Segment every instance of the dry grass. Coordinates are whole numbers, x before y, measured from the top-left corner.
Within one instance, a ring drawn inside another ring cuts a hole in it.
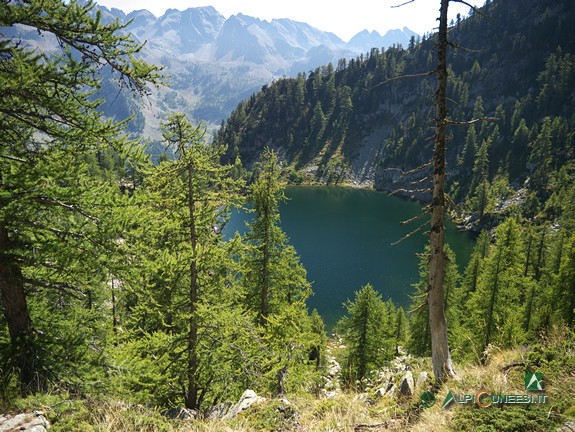
[[[525,368],[521,365],[504,368],[509,365],[528,362],[526,349],[501,350],[491,348],[486,366],[468,365],[456,367],[459,375],[456,379],[450,380],[436,393],[437,401],[433,407],[424,410],[418,406],[419,397],[425,388],[418,389],[413,398],[401,400],[388,397],[376,398],[373,393],[359,393],[351,391],[339,391],[334,398],[318,397],[303,393],[288,395],[287,400],[269,399],[252,407],[232,420],[196,420],[176,421],[165,419],[158,410],[140,405],[117,402],[89,401],[77,401],[65,403],[52,399],[43,407],[54,423],[53,431],[112,432],[242,432],[270,431],[317,432],[362,432],[393,431],[440,432],[454,430],[454,421],[472,406],[453,404],[447,409],[441,407],[449,389],[456,395],[473,394],[482,388],[497,393],[519,393],[524,391],[523,374]],[[575,372],[570,371],[545,391],[555,399],[571,392],[575,383]],[[414,377],[420,369],[427,369],[427,362],[419,360],[412,365]],[[552,333],[547,344],[560,346],[565,341]],[[575,415],[575,405],[564,407],[570,411]],[[36,401],[35,406],[43,406]]]

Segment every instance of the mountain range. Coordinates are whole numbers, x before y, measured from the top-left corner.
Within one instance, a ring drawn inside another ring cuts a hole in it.
[[[574,2],[563,0],[502,0],[486,2],[481,11],[452,24],[450,31],[448,102],[450,119],[456,126],[450,126],[447,153],[450,197],[456,202],[466,202],[470,210],[482,216],[509,207],[494,198],[524,203],[524,216],[558,213],[545,207],[555,193],[555,203],[573,175],[572,170],[575,147],[575,125],[573,111],[575,96],[575,36],[571,29],[575,18]],[[294,181],[300,176],[323,183],[345,181],[424,199],[428,196],[428,170],[417,170],[421,166],[427,166],[433,150],[433,130],[435,83],[436,34],[405,48],[392,47],[384,51],[375,50],[334,69],[322,68],[306,76],[278,80],[240,104],[217,135],[216,141],[227,145],[231,162],[238,156],[249,168],[265,147],[273,148],[294,170]]]
[[[407,28],[391,30],[382,36],[376,31],[362,31],[346,43],[333,33],[322,31],[305,23],[286,19],[274,19],[270,22],[242,14],[232,15],[227,19],[214,8],[209,6],[181,10],[169,9],[160,18],[145,9],[126,14],[119,9],[99,7],[103,20],[119,20],[124,23],[130,22],[127,29],[140,42],[147,42],[141,54],[147,61],[165,66],[165,73],[170,75],[171,88],[153,89],[152,100],[141,109],[145,117],[144,136],[158,138],[157,130],[158,118],[162,118],[165,111],[176,110],[187,112],[195,122],[202,121],[211,129],[219,125],[239,102],[275,79],[293,76],[330,63],[336,64],[341,58],[351,58],[368,52],[374,47],[385,48],[395,45],[407,46],[411,39],[419,39],[419,35]],[[107,111],[116,112],[115,106],[108,106]]]

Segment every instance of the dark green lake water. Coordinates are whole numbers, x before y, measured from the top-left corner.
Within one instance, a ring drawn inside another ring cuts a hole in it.
[[[288,187],[285,192],[289,200],[280,207],[281,225],[298,253],[312,283],[314,294],[308,301],[309,310],[316,308],[325,319],[327,327],[331,328],[344,313],[342,304],[366,283],[371,283],[382,295],[384,299],[391,298],[396,304],[406,307],[410,304],[410,295],[413,291],[412,284],[418,281],[418,258],[416,254],[422,252],[427,241],[426,230],[422,231],[394,246],[390,245],[421,224],[421,220],[402,227],[400,222],[419,214],[421,210],[420,204],[375,191],[330,187]],[[466,264],[473,246],[473,240],[465,233],[456,231],[453,224],[448,224],[447,240],[455,252],[460,268]],[[224,231],[229,235],[236,231],[245,232],[245,220],[250,216],[240,213],[235,213]]]

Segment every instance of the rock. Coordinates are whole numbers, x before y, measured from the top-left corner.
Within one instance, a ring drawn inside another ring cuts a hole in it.
[[[413,395],[414,391],[414,381],[412,373],[408,370],[402,378],[399,383],[399,394],[403,396],[409,396]]]
[[[397,392],[397,385],[395,384],[391,384],[391,382],[385,394],[392,398],[394,398]]]
[[[198,414],[196,410],[184,408],[172,408],[167,410],[162,413],[165,417],[176,420],[182,420],[193,419],[197,418]]]
[[[341,368],[339,364],[338,363],[334,363],[330,365],[329,369],[328,374],[330,378],[334,378],[338,376],[341,370]]]
[[[44,432],[51,427],[43,412],[39,411],[35,411],[32,413],[26,413],[15,415],[0,415],[0,432],[11,432],[15,431],[36,432]]]
[[[337,398],[338,394],[336,391],[325,391],[324,389],[324,396],[329,399]]]
[[[211,419],[222,418],[229,412],[231,408],[234,404],[230,402],[224,402],[217,405],[208,408],[205,413],[205,417]]]
[[[415,388],[418,389],[422,388],[428,380],[429,378],[429,376],[427,372],[423,371],[424,372],[419,373],[416,383]]]
[[[560,426],[557,430],[557,432],[575,432],[575,422],[569,421]]]
[[[236,417],[239,413],[247,409],[252,405],[265,399],[259,396],[252,390],[247,389],[241,396],[239,401],[230,408],[223,418],[226,419],[232,419]]]

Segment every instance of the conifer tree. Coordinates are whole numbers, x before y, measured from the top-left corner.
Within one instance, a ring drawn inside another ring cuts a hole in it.
[[[123,125],[103,119],[96,109],[101,102],[93,97],[101,82],[99,71],[106,70],[127,86],[140,93],[145,93],[147,83],[157,79],[156,69],[133,57],[142,47],[121,31],[125,28],[117,22],[103,24],[99,13],[93,15],[94,3],[52,1],[4,2],[0,5],[0,23],[4,26],[25,25],[37,29],[40,34],[51,34],[58,40],[61,50],[53,56],[40,53],[16,39],[1,39],[0,44],[2,63],[0,70],[1,153],[0,172],[0,299],[10,338],[10,364],[4,370],[16,370],[22,394],[44,388],[54,362],[48,360],[56,354],[40,348],[46,339],[43,331],[36,331],[37,320],[29,306],[29,296],[54,295],[58,302],[67,303],[72,297],[82,297],[88,285],[102,283],[101,274],[89,280],[99,266],[93,263],[112,243],[99,237],[98,232],[102,225],[95,209],[111,200],[103,185],[91,184],[81,157],[112,147],[123,157],[130,153],[132,144],[122,135]],[[60,335],[54,340],[68,340]]]
[[[289,245],[287,237],[279,225],[280,220],[279,205],[284,198],[284,186],[281,180],[281,168],[276,154],[267,147],[260,157],[260,161],[255,168],[256,179],[251,188],[251,197],[255,214],[253,222],[248,224],[249,231],[246,235],[246,250],[242,257],[242,282],[247,310],[255,316],[263,342],[267,349],[267,354],[263,364],[262,373],[267,376],[268,382],[273,382],[271,388],[274,393],[283,393],[285,382],[290,367],[302,362],[309,351],[317,348],[322,334],[318,331],[312,331],[312,325],[305,303],[311,292],[311,286],[306,277],[306,273],[293,246]]]
[[[288,244],[288,239],[279,225],[280,218],[279,209],[280,202],[285,199],[283,191],[284,187],[280,179],[281,173],[280,165],[276,153],[266,148],[261,156],[261,160],[257,165],[255,170],[257,178],[251,189],[255,218],[249,225],[247,240],[250,247],[248,254],[246,272],[244,282],[247,292],[247,299],[250,309],[257,312],[259,324],[265,328],[269,316],[274,313],[278,313],[284,305],[296,303],[304,304],[311,291],[310,285],[306,278],[306,273],[297,256],[295,249]]]
[[[381,366],[384,360],[391,358],[395,354],[397,330],[394,326],[396,311],[392,304],[383,301],[380,294],[368,283],[358,291],[357,290],[353,301],[349,300],[344,304],[347,314],[339,322],[337,326],[347,347],[344,377],[348,384],[352,384],[357,380],[361,382],[366,376],[369,371]]]
[[[446,97],[448,73],[447,68],[447,50],[449,42],[447,36],[447,17],[449,0],[441,0],[439,23],[437,58],[437,88],[435,102],[436,113],[435,117],[434,148],[432,162],[433,166],[431,208],[431,220],[428,283],[427,292],[427,301],[429,312],[429,325],[431,338],[433,370],[436,381],[441,384],[447,377],[455,374],[451,359],[448,342],[448,333],[444,307],[445,255],[445,229],[444,222],[445,214],[446,142],[447,110]]]
[[[242,367],[241,353],[252,352],[244,344],[251,327],[239,308],[232,245],[223,241],[221,226],[227,219],[230,206],[238,201],[238,193],[241,183],[229,175],[234,166],[220,164],[220,158],[225,149],[204,143],[200,125],[195,127],[180,113],[169,115],[167,121],[162,124],[162,132],[165,142],[174,149],[176,159],[153,167],[137,197],[146,210],[129,238],[136,258],[135,268],[129,285],[137,300],[131,314],[128,352],[137,352],[141,361],[129,360],[135,375],[129,377],[131,387],[142,390],[161,404],[176,403],[183,400],[186,407],[197,409],[223,396],[229,396],[239,389],[240,381],[232,383],[234,374],[239,374]],[[140,384],[136,375],[146,376],[147,385]],[[150,344],[159,344],[151,351]]]
[[[493,252],[487,257],[479,278],[476,291],[472,294],[469,303],[470,318],[468,324],[474,329],[477,352],[481,359],[485,361],[485,349],[492,343],[508,346],[522,340],[521,320],[522,300],[519,293],[524,291],[526,287],[526,280],[523,276],[524,250],[521,235],[521,229],[515,220],[509,219],[496,229],[496,240]]]

